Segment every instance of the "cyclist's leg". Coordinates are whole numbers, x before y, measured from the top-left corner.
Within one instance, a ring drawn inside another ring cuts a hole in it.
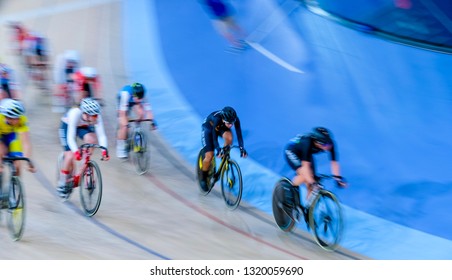
[[[76,134],[77,132],[77,136],[84,142],[82,143],[93,144],[98,144],[98,141],[97,136],[95,132],[95,129],[93,125],[90,125],[92,126],[82,128],[78,128]],[[91,154],[93,150],[93,148],[90,148],[88,152]]]
[[[203,173],[207,174],[210,168],[210,165],[214,155],[214,145],[212,137],[212,131],[209,127],[202,126],[202,135],[201,140],[203,148],[205,153],[203,161],[202,168]]]
[[[67,193],[66,186],[68,180],[73,172],[74,163],[73,165],[74,158],[73,154],[69,147],[67,143],[67,124],[62,121],[59,129],[60,143],[63,149],[64,154],[64,158],[63,163],[61,167],[60,174],[57,187],[57,190],[61,195],[65,195]]]
[[[127,158],[127,154],[126,145],[128,133],[128,109],[122,110],[125,108],[119,108],[118,113],[118,121],[117,138],[116,153],[118,158]]]
[[[287,147],[284,152],[285,158],[290,167],[294,170],[296,174],[295,175],[291,180],[293,185],[294,186],[300,190],[299,187],[303,184],[307,185],[308,186],[310,184],[306,184],[306,179],[304,175],[303,170],[302,161],[296,151],[293,150],[288,147]]]
[[[201,181],[201,186],[204,190],[208,188],[207,184],[207,180],[209,175],[210,166],[214,156],[214,145],[212,137],[212,130],[207,127],[203,126],[202,127],[202,135],[201,139],[204,151],[204,156],[202,164]]]
[[[224,141],[224,146],[227,146],[232,145],[233,139],[232,132],[230,130],[226,130],[222,135],[222,137]]]

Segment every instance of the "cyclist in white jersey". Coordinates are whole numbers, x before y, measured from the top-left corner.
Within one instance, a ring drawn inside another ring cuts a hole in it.
[[[64,160],[59,179],[57,189],[61,197],[65,197],[66,193],[65,185],[67,180],[70,176],[74,167],[73,160],[81,160],[81,155],[78,149],[78,145],[76,139],[77,136],[85,143],[98,144],[107,148],[107,139],[100,110],[100,106],[98,102],[91,98],[85,98],[80,102],[80,106],[72,108],[62,117],[59,132],[60,142],[64,151]],[[102,156],[104,160],[110,159],[105,150],[102,151]]]

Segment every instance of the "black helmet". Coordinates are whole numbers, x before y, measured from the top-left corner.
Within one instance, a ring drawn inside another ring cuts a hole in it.
[[[221,116],[223,120],[229,123],[233,123],[236,121],[237,117],[236,111],[231,107],[227,106],[223,108],[221,112]]]
[[[132,87],[133,95],[135,97],[139,99],[141,99],[143,98],[145,94],[145,90],[144,86],[140,83],[134,83],[130,86]]]
[[[323,145],[332,144],[333,144],[332,137],[331,139],[331,134],[328,129],[327,129],[323,127],[315,127],[314,129],[313,127],[313,132],[311,135],[312,139],[317,142]]]

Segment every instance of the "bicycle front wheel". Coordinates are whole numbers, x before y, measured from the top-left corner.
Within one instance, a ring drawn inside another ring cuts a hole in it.
[[[147,140],[145,134],[141,132],[136,132],[134,133],[133,144],[133,161],[135,168],[137,174],[142,175],[146,173],[149,169],[150,154],[147,145]]]
[[[276,223],[281,230],[285,232],[289,232],[293,229],[295,225],[295,221],[292,217],[293,207],[294,201],[287,201],[289,197],[293,198],[293,195],[289,196],[288,193],[293,191],[293,187],[290,181],[286,178],[282,178],[276,184],[272,194],[272,210]]]
[[[233,210],[237,208],[241,200],[243,188],[243,184],[241,172],[240,168],[237,162],[230,159],[224,166],[221,175],[221,183],[222,195],[224,200],[226,204],[229,209]]]
[[[100,206],[102,197],[102,180],[100,168],[98,167],[97,163],[93,161],[89,161],[80,179],[80,192],[81,204],[83,208],[85,215],[90,217],[94,215],[98,210]]]
[[[26,212],[25,203],[25,197],[22,185],[20,179],[16,176],[12,176],[9,188],[8,203],[8,207],[7,214],[8,212],[7,223],[11,238],[15,241],[21,240],[23,234],[25,223],[25,216]]]
[[[309,209],[309,223],[318,244],[326,250],[331,251],[335,250],[339,243],[342,235],[343,226],[342,211],[340,204],[336,196],[328,190],[320,190],[318,195],[312,203]]]

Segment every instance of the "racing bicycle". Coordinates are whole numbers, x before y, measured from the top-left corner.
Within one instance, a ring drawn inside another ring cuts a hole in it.
[[[66,183],[66,196],[62,199],[68,200],[74,188],[79,187],[81,204],[84,212],[86,216],[90,217],[97,213],[101,203],[102,195],[102,178],[100,169],[97,163],[91,159],[91,156],[94,148],[105,150],[108,156],[108,148],[95,144],[84,143],[79,148],[80,154],[82,155],[81,166],[79,166],[78,170],[74,171]],[[57,170],[60,171],[64,160],[64,151],[58,156]]]
[[[324,188],[322,181],[328,179],[336,179],[331,175],[327,175],[321,174],[316,177],[316,182],[308,202],[304,201],[306,199],[300,199],[300,191],[298,186],[293,186],[292,181],[285,177],[281,178],[276,184],[272,196],[272,208],[274,217],[277,224],[280,229],[286,232],[290,232],[302,217],[306,223],[308,229],[311,229],[316,241],[320,247],[331,252],[336,249],[341,239],[343,228],[343,221],[341,205],[335,194]]]
[[[222,148],[223,155],[217,171],[216,166],[215,156],[212,160],[209,171],[207,181],[208,183],[207,190],[202,189],[201,185],[202,171],[202,166],[205,153],[204,147],[200,150],[197,159],[196,170],[197,178],[201,193],[205,195],[209,194],[218,180],[221,180],[221,186],[222,196],[228,208],[232,210],[236,209],[239,205],[241,200],[243,188],[243,182],[240,168],[237,162],[230,157],[230,151],[234,148],[240,148],[237,146],[226,146]]]
[[[2,182],[0,182],[0,201],[1,209],[7,211],[7,226],[12,240],[17,241],[21,239],[24,231],[25,223],[26,207],[24,190],[14,162],[20,160],[27,161],[30,166],[33,167],[31,160],[25,157],[3,157],[3,162],[9,171],[8,178],[5,183],[8,187],[8,191],[3,193]]]
[[[150,155],[150,150],[148,146],[147,137],[141,126],[141,122],[151,122],[152,127],[156,127],[155,126],[153,119],[145,119],[141,120],[137,119],[133,119],[128,121],[133,125],[133,129],[129,131],[127,143],[127,150],[132,153],[132,162],[135,167],[136,174],[142,175],[146,173],[149,169]]]

